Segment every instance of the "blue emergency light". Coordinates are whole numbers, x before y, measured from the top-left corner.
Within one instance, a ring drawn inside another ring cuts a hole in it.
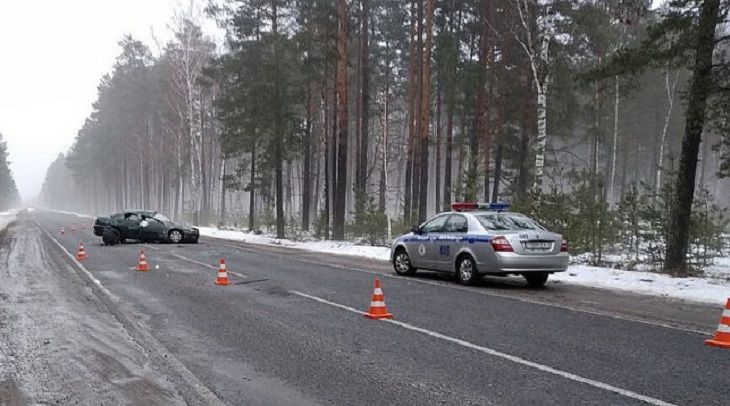
[[[500,211],[504,211],[509,210],[510,206],[510,204],[505,202],[495,202],[491,203],[486,203],[485,205],[487,210]]]
[[[486,203],[466,202],[456,202],[451,204],[452,210],[457,211],[489,210],[490,211],[504,211],[509,210],[511,204],[503,202]]]

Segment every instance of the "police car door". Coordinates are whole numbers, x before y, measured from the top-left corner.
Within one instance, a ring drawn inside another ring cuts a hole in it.
[[[457,253],[462,243],[463,238],[465,237],[468,231],[468,222],[464,215],[458,214],[454,214],[446,221],[441,238],[437,241],[439,255],[436,266],[439,270],[450,271],[454,271],[453,263],[455,254]]]
[[[439,254],[436,240],[440,237],[449,214],[447,213],[433,218],[422,225],[420,229],[420,234],[415,237],[410,250],[413,266],[417,268],[432,269],[436,266]]]

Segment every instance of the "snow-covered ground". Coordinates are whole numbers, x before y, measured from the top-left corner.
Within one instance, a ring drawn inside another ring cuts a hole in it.
[[[708,277],[700,278],[674,278],[664,274],[648,272],[628,271],[581,265],[571,265],[566,272],[552,275],[549,280],[595,287],[627,291],[634,293],[668,297],[706,303],[723,304],[730,296],[730,281],[721,279]],[[724,270],[730,274],[730,270]]]
[[[16,212],[15,210],[11,210],[11,211],[4,212],[0,212],[0,232],[2,232],[7,226],[9,224],[14,221],[16,216]]]
[[[47,209],[54,212],[63,214],[72,215],[79,217],[86,218],[95,218],[94,216],[87,214],[80,213],[67,211],[53,210]]]
[[[706,270],[708,277],[700,278],[675,278],[658,273],[618,270],[614,269],[581,265],[571,265],[566,272],[552,275],[550,281],[633,292],[634,293],[668,297],[706,303],[720,304],[725,302],[730,296],[730,258],[717,258],[715,263]],[[271,236],[254,234],[241,231],[224,230],[208,227],[199,227],[202,236],[213,237],[256,244],[261,244],[285,246],[317,252],[351,255],[387,261],[390,253],[390,248],[358,245],[350,242],[322,241],[311,241],[299,242],[286,239],[277,239]]]
[[[277,239],[271,236],[263,235],[258,235],[246,232],[230,230],[224,230],[208,227],[198,227],[202,236],[212,237],[257,244],[275,245],[292,247],[317,252],[351,255],[388,261],[389,257],[390,249],[386,247],[379,247],[359,245],[349,242],[327,241],[313,240],[315,241],[294,241],[286,239]]]

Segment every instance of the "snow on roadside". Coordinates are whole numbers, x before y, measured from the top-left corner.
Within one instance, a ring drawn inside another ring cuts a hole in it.
[[[730,295],[730,281],[717,278],[673,278],[667,275],[656,273],[619,270],[608,268],[579,265],[571,265],[566,272],[552,275],[550,281],[623,291],[649,295],[667,297],[705,303],[719,304],[725,302]],[[350,255],[388,261],[390,252],[390,248],[357,245],[350,242],[324,241],[297,242],[285,239],[277,239],[270,236],[253,234],[241,231],[224,230],[208,227],[198,227],[202,236],[212,237],[255,244],[277,245],[302,249],[315,252]],[[711,269],[716,273],[724,273],[730,277],[730,259],[721,257]]]
[[[95,218],[94,216],[87,214],[78,213],[74,212],[57,210],[48,209],[46,210],[52,211],[58,213],[69,215],[73,215],[78,217],[87,218]]]
[[[4,212],[0,212],[0,232],[1,232],[11,223],[15,220],[17,211],[16,213],[15,209],[10,211]]]
[[[391,250],[387,247],[357,245],[351,242],[335,241],[319,241],[297,242],[286,239],[277,239],[271,236],[254,234],[241,231],[224,230],[208,227],[196,227],[199,229],[201,236],[212,237],[255,244],[276,245],[302,249],[315,252],[329,253],[345,255],[350,255],[388,261]]]
[[[581,265],[571,265],[566,272],[552,275],[550,280],[573,284],[624,291],[640,294],[667,297],[705,303],[722,304],[730,297],[730,281],[710,278],[674,278],[668,275],[648,272],[628,271]]]

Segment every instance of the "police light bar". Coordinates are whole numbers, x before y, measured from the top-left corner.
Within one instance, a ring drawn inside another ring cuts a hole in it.
[[[451,205],[453,211],[461,212],[463,211],[482,210],[501,211],[505,211],[510,208],[510,204],[503,202],[486,203],[468,202],[456,202]]]
[[[451,204],[452,210],[460,212],[463,211],[476,210],[479,208],[477,203],[475,202],[456,202]]]

